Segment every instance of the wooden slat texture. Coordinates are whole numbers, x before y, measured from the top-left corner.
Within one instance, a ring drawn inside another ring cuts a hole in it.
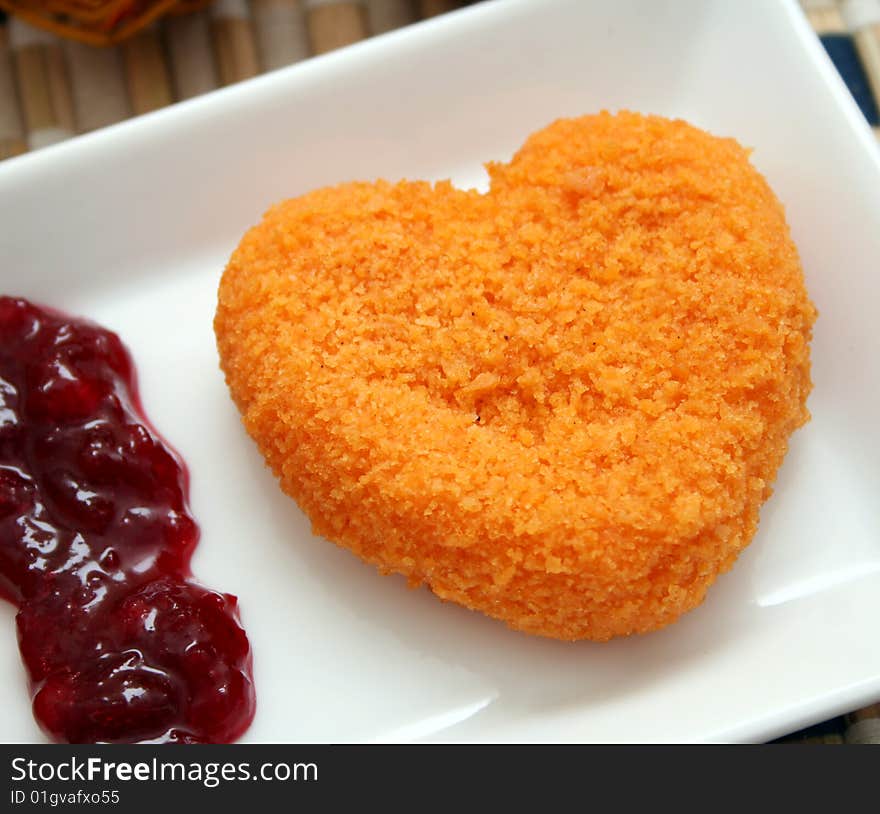
[[[368,26],[371,34],[381,34],[408,25],[416,20],[417,16],[413,0],[367,0],[367,7]]]
[[[351,0],[340,0],[333,2],[310,0],[307,10],[307,22],[312,53],[318,55],[346,46],[363,39],[368,36],[366,16],[362,3]]]
[[[16,90],[11,50],[8,43],[8,32],[6,26],[1,26],[0,31],[0,160],[21,154],[27,150],[27,146],[19,103]]]
[[[880,744],[880,702],[855,711],[846,716],[845,742],[849,744]]]
[[[421,17],[427,18],[439,15],[455,9],[462,4],[453,0],[419,0],[418,6]]]
[[[264,71],[271,71],[302,60],[308,57],[310,53],[309,39],[304,6],[301,0],[251,0],[251,8],[261,64]]]
[[[9,32],[15,70],[17,97],[19,101],[29,149],[36,149],[71,137],[76,132],[73,105],[62,43],[53,36],[13,19]]]
[[[211,8],[211,27],[218,77],[221,84],[228,85],[253,77],[260,73],[260,66],[253,27],[249,8],[245,0],[218,0]]]
[[[821,36],[838,33],[848,33],[839,4],[834,0],[801,0],[801,5],[813,29]]]
[[[174,102],[169,71],[165,59],[163,46],[157,28],[150,28],[137,34],[121,46],[123,55],[130,106],[134,115],[140,115],[163,107]]]
[[[78,133],[88,132],[123,120],[132,115],[128,100],[121,55],[117,47],[95,48],[81,43],[68,41],[64,44]]]
[[[170,17],[163,24],[166,48],[175,96],[177,100],[184,100],[204,94],[219,86],[216,70],[208,16],[206,12],[198,12],[193,14]]]

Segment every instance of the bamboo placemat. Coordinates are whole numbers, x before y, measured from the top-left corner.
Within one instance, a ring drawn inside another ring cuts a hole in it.
[[[0,18],[0,160],[35,149],[255,76],[467,4],[456,0],[215,0],[206,11],[166,18],[118,46],[98,49],[58,38],[13,19]],[[880,136],[880,0],[800,0],[808,18],[875,132]],[[880,743],[880,702],[779,739],[773,743]]]
[[[456,0],[215,0],[205,11],[164,18],[119,45],[107,48],[97,48],[66,40],[0,13],[0,160],[99,128],[302,60],[429,17],[445,13],[467,3]]]

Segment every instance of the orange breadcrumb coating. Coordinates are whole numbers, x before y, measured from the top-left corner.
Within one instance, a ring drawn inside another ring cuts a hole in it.
[[[701,602],[708,587],[750,541],[793,430],[808,421],[809,341],[815,316],[781,205],[736,141],[713,137],[681,121],[630,113],[602,114],[555,123],[532,136],[509,164],[490,164],[491,190],[486,194],[455,189],[448,183],[353,183],[315,191],[277,205],[244,237],[223,274],[215,323],[222,368],[245,424],[285,489],[311,518],[315,532],[348,548],[384,572],[400,572],[439,596],[503,620],[514,629],[562,639],[602,639],[661,628]]]

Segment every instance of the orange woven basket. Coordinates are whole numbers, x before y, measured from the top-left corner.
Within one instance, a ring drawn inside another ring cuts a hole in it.
[[[208,4],[211,0],[0,0],[0,7],[27,22],[65,37],[96,45],[112,45],[127,38],[162,15],[169,13],[183,13],[196,10]]]

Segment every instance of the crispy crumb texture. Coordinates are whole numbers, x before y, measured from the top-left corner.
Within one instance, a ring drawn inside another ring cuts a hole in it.
[[[599,639],[660,629],[703,601],[707,588],[751,540],[792,432],[808,420],[809,342],[815,315],[781,205],[737,141],[710,135],[684,122],[624,112],[558,121],[531,136],[509,164],[490,164],[491,188],[487,194],[418,182],[343,184],[280,203],[244,236],[222,276],[215,325],[222,368],[246,427],[287,492],[311,518],[315,532],[346,547],[384,572],[399,572],[443,598],[496,617],[518,630],[568,640]]]

